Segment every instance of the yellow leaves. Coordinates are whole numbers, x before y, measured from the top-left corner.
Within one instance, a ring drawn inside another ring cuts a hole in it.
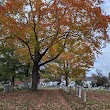
[[[59,65],[56,63],[50,63],[52,64],[47,64],[46,68],[47,68],[49,72],[50,70],[50,73],[55,75],[56,77],[60,77],[59,76],[61,73]]]
[[[58,45],[53,45],[50,50],[50,53],[54,53],[52,54],[56,53],[59,47]]]
[[[77,55],[80,55],[84,53],[85,50],[81,48],[78,49],[73,52]]]
[[[30,62],[31,59],[27,48],[18,48],[16,51],[16,53],[20,55],[20,59],[18,60],[25,62],[26,63]]]
[[[32,42],[35,46],[36,41],[35,43],[35,35],[33,31],[32,30],[28,31],[29,33],[30,38],[29,41]]]
[[[50,59],[56,56],[62,49],[63,48],[58,46],[60,45],[57,44],[52,45],[50,46],[48,51],[46,55],[45,53],[45,56],[43,56],[42,60],[45,61]],[[41,49],[42,49],[42,48],[41,47]]]
[[[27,54],[27,50],[28,52],[27,48],[19,48],[19,50],[18,48],[16,52],[19,54]]]
[[[70,60],[74,59],[74,54],[71,52],[66,52],[62,53],[60,57],[65,60]]]

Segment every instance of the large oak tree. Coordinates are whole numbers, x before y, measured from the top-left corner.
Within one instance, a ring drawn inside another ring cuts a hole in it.
[[[110,17],[105,15],[102,11],[100,7],[101,1],[103,0],[49,0],[51,1],[45,0],[6,0],[3,7],[0,11],[0,23],[1,27],[0,29],[1,33],[1,37],[0,40],[5,40],[3,39],[11,38],[13,43],[18,46],[24,47],[24,45],[27,47],[30,57],[33,62],[32,79],[32,90],[37,90],[37,84],[39,80],[40,76],[39,73],[39,69],[44,65],[54,60],[64,51],[65,45],[65,44],[69,43],[70,44],[78,43],[78,47],[79,47],[83,46],[79,43],[82,42],[90,46],[93,53],[98,53],[101,48],[101,45],[105,40],[106,42],[108,37],[107,32],[108,24],[110,20]],[[53,47],[55,47],[57,51],[54,51]],[[53,48],[53,52],[52,54],[52,50]],[[76,47],[71,47],[74,48]]]

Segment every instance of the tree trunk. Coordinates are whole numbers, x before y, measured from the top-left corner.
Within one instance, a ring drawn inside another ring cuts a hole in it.
[[[26,70],[25,76],[24,79],[24,89],[29,89],[28,83],[28,79],[29,73],[30,63],[28,63]]]
[[[32,73],[32,89],[33,91],[37,91],[38,87],[37,89],[38,82],[39,84],[40,75],[38,71],[39,69],[38,65],[35,63],[34,62]]]
[[[11,85],[14,86],[14,82],[15,78],[14,75],[12,76]]]
[[[67,72],[65,77],[66,83],[66,88],[68,85],[68,76]]]
[[[25,77],[28,77],[28,68],[26,71]]]
[[[30,64],[29,62],[27,65],[25,77],[28,77],[29,76],[29,72]]]

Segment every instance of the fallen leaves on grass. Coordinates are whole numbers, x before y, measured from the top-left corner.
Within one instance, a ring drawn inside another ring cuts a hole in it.
[[[59,90],[40,90],[37,92],[26,91],[22,91],[11,93],[0,93],[0,110],[110,110],[110,93],[103,93],[88,91],[87,94],[87,103],[83,102],[83,99],[78,98],[74,95],[76,94],[70,95],[63,91]]]

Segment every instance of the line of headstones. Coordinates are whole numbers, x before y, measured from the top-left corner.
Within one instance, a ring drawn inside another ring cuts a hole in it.
[[[72,95],[74,95],[79,98],[83,98],[84,102],[88,101],[87,100],[87,95],[88,85],[86,84],[82,85],[84,86],[79,85],[75,85],[74,87],[69,86],[71,87],[67,87],[63,86],[62,89],[66,92]]]
[[[11,85],[11,82],[8,82],[8,84],[2,84],[0,81],[0,87],[2,87],[4,89],[3,92],[13,92],[15,90],[15,86]],[[29,89],[28,80],[28,78],[24,78],[24,82],[23,87],[20,88],[22,89],[23,88],[24,89]],[[19,87],[16,86],[17,89],[19,89]]]
[[[0,88],[3,88],[5,90],[2,92],[13,92],[14,90],[14,86],[13,86],[10,84],[2,84],[0,81]]]

